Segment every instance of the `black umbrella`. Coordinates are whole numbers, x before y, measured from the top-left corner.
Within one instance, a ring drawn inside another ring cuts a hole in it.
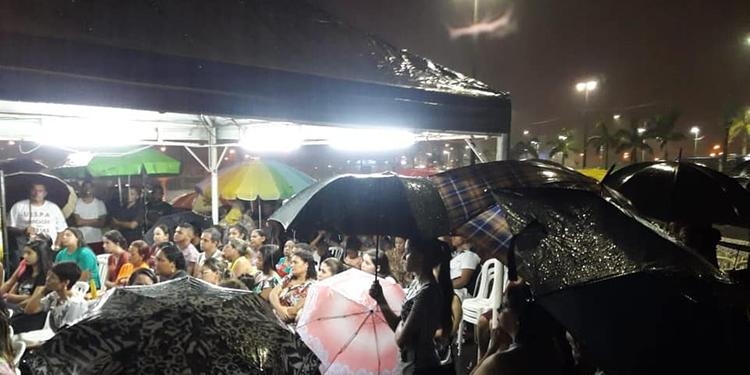
[[[70,215],[74,209],[77,198],[76,194],[73,188],[65,182],[59,178],[48,174],[29,172],[19,172],[5,175],[5,193],[6,205],[9,209],[17,202],[29,198],[29,192],[32,185],[41,183],[45,185],[47,192],[46,200],[55,203],[63,212],[66,217]]]
[[[267,304],[256,295],[249,292],[216,287],[194,278],[187,277],[149,286],[117,288],[108,293],[86,317],[74,325],[61,330],[32,355],[29,361],[34,372],[41,374],[161,374],[165,373],[222,374],[309,374],[318,372],[319,361],[297,337],[279,323]]]
[[[391,174],[377,174],[375,175],[339,175],[314,184],[293,197],[272,215],[269,219],[280,223],[285,229],[306,232],[325,230],[348,234],[397,235],[406,237],[417,236],[432,238],[449,233],[445,207],[432,182],[426,179],[404,177]]]
[[[524,233],[538,238],[514,241],[518,274],[528,281],[538,301],[578,339],[607,374],[650,373],[704,366],[721,366],[714,361],[724,356],[736,341],[727,335],[722,324],[730,316],[720,309],[730,305],[713,294],[715,290],[730,287],[726,277],[693,251],[679,245],[651,228],[649,223],[608,199],[608,188],[598,193],[588,191],[538,188],[495,192],[511,234]],[[542,225],[544,230],[526,231],[532,225]],[[695,346],[695,339],[709,343],[705,346]],[[695,357],[702,351],[705,357]]]
[[[697,164],[686,162],[648,162],[634,164],[620,169],[605,178],[603,184],[613,188],[629,199],[640,213],[651,218],[667,222],[682,222],[711,223],[750,226],[750,193],[735,180],[721,173]]]
[[[0,161],[0,168],[6,175],[18,172],[40,172],[48,168],[47,166],[39,162],[32,159],[24,158],[13,158]]]
[[[155,228],[160,225],[166,225],[170,232],[174,232],[174,230],[180,223],[188,223],[193,226],[196,234],[200,234],[203,230],[212,226],[212,218],[204,216],[191,211],[184,211],[164,216],[158,219],[156,223],[148,230],[144,236],[144,240],[151,244],[153,243],[153,233]]]

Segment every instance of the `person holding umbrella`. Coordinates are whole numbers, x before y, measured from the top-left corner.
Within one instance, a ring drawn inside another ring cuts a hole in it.
[[[11,209],[8,216],[8,221],[9,231],[17,234],[18,249],[23,249],[25,244],[28,240],[38,234],[43,234],[54,240],[54,244],[59,244],[60,240],[60,236],[67,226],[64,215],[57,205],[46,200],[47,193],[46,186],[40,183],[33,183],[30,188],[29,193],[29,199],[22,200],[14,204]],[[13,270],[17,265],[19,260],[18,253],[13,252],[10,257],[11,267]]]
[[[409,288],[400,315],[396,315],[391,309],[384,296],[382,288],[376,279],[369,292],[371,297],[376,300],[387,322],[396,335],[396,342],[401,352],[399,369],[402,374],[434,374],[453,373],[452,364],[450,369],[441,367],[435,341],[436,331],[450,332],[452,328],[451,296],[453,289],[449,274],[449,251],[446,244],[438,240],[410,239],[406,245],[407,260],[406,271],[415,273],[416,277]],[[439,266],[438,280],[432,270]]]

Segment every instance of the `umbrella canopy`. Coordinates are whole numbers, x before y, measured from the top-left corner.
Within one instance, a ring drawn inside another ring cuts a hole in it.
[[[441,170],[436,168],[404,168],[396,170],[399,175],[411,177],[428,177],[436,174],[441,172]]]
[[[147,231],[143,238],[146,241],[151,245],[153,242],[153,236],[154,228],[162,224],[167,226],[170,232],[173,233],[176,226],[182,223],[189,223],[194,227],[194,231],[198,236],[203,230],[212,226],[211,218],[191,211],[184,211],[160,217],[158,221]]]
[[[6,175],[18,172],[40,172],[48,168],[47,166],[37,161],[31,159],[25,158],[13,158],[0,161],[0,168]]]
[[[312,285],[310,289],[297,325],[297,331],[302,339],[321,360],[320,373],[325,374],[397,374],[399,361],[398,352],[394,333],[390,328],[374,300],[370,297],[368,292],[372,283],[372,275],[356,269],[351,269]],[[389,279],[379,279],[386,299],[390,307],[398,313],[406,295],[401,286]]]
[[[682,221],[687,222],[728,224],[750,227],[750,193],[733,179],[721,173],[697,164],[686,162],[649,162],[634,164],[620,169],[607,177],[602,183],[621,193],[630,200],[639,212],[648,217],[667,222]]]
[[[44,184],[46,188],[47,192],[46,200],[55,203],[61,210],[66,218],[73,212],[77,200],[77,196],[74,189],[68,184],[59,178],[48,174],[28,172],[18,172],[5,176],[5,194],[6,204],[8,208],[17,202],[29,198],[29,191],[32,184]]]
[[[133,176],[145,174],[152,175],[173,175],[180,174],[181,162],[161,152],[151,148],[146,148],[116,156],[100,155],[82,159],[77,157],[67,159],[62,166],[55,168],[54,173],[67,178],[82,178],[87,176],[98,177]]]
[[[251,160],[220,170],[218,176],[219,194],[220,198],[231,200],[239,199],[249,201],[258,199],[269,200],[287,199],[314,183],[314,179],[300,171],[280,162],[269,160]],[[211,195],[211,183],[209,177],[196,186],[197,190],[207,196]]]
[[[348,174],[332,177],[311,186],[292,198],[273,214],[269,219],[278,222],[287,230],[292,229],[304,232],[311,232],[323,229],[340,233],[381,235],[385,234],[400,235],[405,237],[420,236],[427,238],[434,238],[448,233],[447,215],[442,201],[432,182],[428,179],[403,177],[391,174],[354,175]]]
[[[687,370],[692,366],[717,366],[717,359],[732,346],[726,343],[735,333],[728,335],[721,323],[730,317],[720,309],[731,310],[728,300],[721,300],[719,290],[730,288],[727,277],[694,252],[677,244],[653,230],[649,223],[607,198],[608,188],[599,193],[587,191],[546,188],[533,188],[497,192],[498,201],[510,231],[514,236],[513,246],[518,273],[531,285],[537,300],[581,342],[598,365],[607,373],[661,373],[680,368]],[[711,343],[709,349],[695,348],[695,340]],[[543,227],[543,231],[526,231],[533,224]],[[687,353],[697,360],[687,362],[683,360]]]
[[[591,190],[600,189],[595,180],[554,162],[542,160],[527,160],[521,161],[507,160],[479,164],[450,170],[431,177],[437,189],[445,204],[452,229],[456,229],[497,202],[492,194],[492,189],[551,186]]]
[[[288,330],[279,324],[269,307],[257,296],[249,292],[216,287],[194,278],[187,277],[149,286],[117,288],[108,293],[87,316],[76,324],[61,330],[32,355],[29,363],[36,373],[47,374],[141,374],[178,373],[307,374],[316,372],[320,361]]]

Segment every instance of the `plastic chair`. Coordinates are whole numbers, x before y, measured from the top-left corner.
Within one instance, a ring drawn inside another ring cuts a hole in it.
[[[17,368],[18,367],[23,356],[26,350],[27,346],[26,342],[19,340],[17,340],[12,342],[12,346],[14,355],[13,362],[13,366]]]
[[[328,249],[332,256],[340,260],[343,260],[344,253],[344,249],[341,247],[333,246]]]
[[[84,295],[89,292],[89,283],[85,281],[78,281],[73,285],[72,290],[78,293],[83,296]]]
[[[51,312],[48,312],[43,329],[20,333],[17,336],[17,341],[23,341],[26,346],[38,346],[43,343],[54,337],[55,333],[51,328]]]
[[[497,311],[502,300],[502,292],[503,292],[505,268],[499,260],[495,259],[488,259],[482,266],[477,282],[479,283],[475,290],[475,297],[471,298],[467,298],[462,301],[462,318],[458,332],[457,338],[458,354],[460,357],[465,323],[477,324],[482,313],[488,310],[492,311],[491,329],[494,328],[497,318]]]
[[[101,254],[97,256],[98,271],[99,273],[100,286],[99,290],[102,294],[106,288],[105,286],[105,282],[108,276],[108,260],[111,254]]]

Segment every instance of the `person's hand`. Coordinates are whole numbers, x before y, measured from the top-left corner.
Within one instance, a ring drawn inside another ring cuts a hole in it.
[[[32,227],[30,226],[26,228],[25,227],[24,233],[28,236],[30,237],[36,234],[36,230]]]
[[[382,288],[380,285],[378,280],[374,280],[372,285],[369,291],[369,295],[379,304],[381,304],[386,303]]]
[[[282,307],[282,308],[278,310],[278,314],[282,321],[287,322],[291,320],[291,317],[288,311],[289,311],[290,308],[288,307]]]

